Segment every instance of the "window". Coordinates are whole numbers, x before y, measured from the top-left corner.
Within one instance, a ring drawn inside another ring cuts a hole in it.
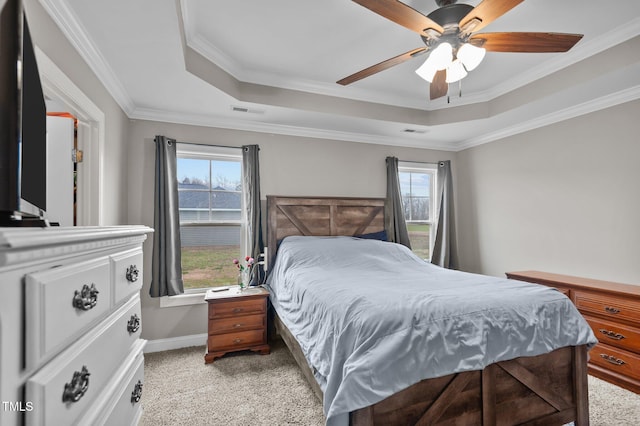
[[[184,144],[177,144],[177,169],[182,267],[185,293],[209,287],[236,284],[238,275],[237,268],[231,261],[235,258],[240,258],[243,251],[244,222],[242,179],[242,157],[239,149]]]
[[[410,242],[414,253],[423,259],[430,260],[431,256],[431,250],[435,234],[436,208],[435,204],[436,174],[437,169],[435,164],[399,162],[399,176],[405,220],[407,224]]]

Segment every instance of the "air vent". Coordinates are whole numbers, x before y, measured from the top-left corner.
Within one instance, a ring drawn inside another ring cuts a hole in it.
[[[232,104],[231,109],[232,111],[242,113],[263,114],[264,114],[265,110],[240,106],[233,106]]]
[[[408,133],[419,134],[423,134],[427,132],[425,130],[421,130],[409,128],[407,128],[403,130],[403,132]]]

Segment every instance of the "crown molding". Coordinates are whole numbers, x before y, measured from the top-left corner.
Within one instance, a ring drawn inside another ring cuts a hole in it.
[[[640,34],[640,16],[633,20],[588,42],[580,44],[569,51],[500,83],[488,90],[477,92],[467,92],[463,98],[452,97],[450,104],[444,98],[428,102],[426,95],[424,100],[417,100],[391,94],[354,87],[348,87],[345,94],[345,88],[317,81],[299,79],[247,68],[206,39],[191,26],[187,14],[183,14],[183,25],[185,29],[187,45],[205,58],[218,66],[238,80],[263,85],[370,102],[420,109],[428,111],[491,101],[496,98],[526,85],[630,39]],[[185,2],[181,0],[184,12]]]
[[[544,115],[527,121],[521,122],[516,125],[501,129],[497,131],[466,140],[456,145],[456,152],[477,146],[549,125],[600,110],[604,109],[635,100],[640,98],[640,85],[633,87],[610,94],[585,102]]]
[[[136,119],[217,128],[301,137],[373,144],[438,150],[445,151],[454,151],[458,149],[450,144],[427,140],[424,135],[414,138],[407,138],[400,135],[392,137],[360,133],[339,131],[269,123],[225,118],[212,116],[143,108],[138,108],[130,114],[130,119]]]
[[[84,27],[79,21],[66,0],[39,0],[41,4],[71,44],[85,61],[121,108],[127,115],[135,109],[135,104],[128,95],[124,87],[95,44]]]

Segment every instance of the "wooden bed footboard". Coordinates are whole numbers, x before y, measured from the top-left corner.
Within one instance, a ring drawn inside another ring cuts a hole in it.
[[[465,372],[424,380],[373,405],[350,413],[350,424],[354,426],[387,425],[538,425],[562,425],[574,421],[576,426],[589,425],[587,379],[587,346],[561,348],[550,353],[532,357],[524,357],[489,365],[484,370]],[[322,392],[297,342],[275,314],[274,321],[276,330],[289,348],[317,397],[322,401]]]

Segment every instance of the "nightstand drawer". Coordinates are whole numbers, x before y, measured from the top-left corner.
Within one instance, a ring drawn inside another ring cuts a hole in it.
[[[589,316],[584,316],[592,328],[599,341],[608,345],[614,346],[640,354],[640,329],[635,327],[622,325],[609,321],[594,318]]]
[[[234,316],[240,316],[265,313],[266,311],[266,304],[264,298],[260,298],[256,299],[251,299],[238,301],[228,302],[227,301],[209,304],[209,318],[212,319]]]
[[[263,313],[262,314],[254,315],[234,317],[220,319],[210,320],[208,329],[210,335],[221,334],[233,332],[242,331],[253,329],[263,329],[266,325],[266,317]]]
[[[252,330],[249,331],[216,335],[210,335],[208,339],[208,347],[210,351],[228,348],[238,348],[239,351],[243,347],[251,346],[265,343],[265,330]]]
[[[610,296],[579,291],[575,291],[574,295],[576,307],[583,313],[595,314],[602,317],[610,318],[617,321],[622,320],[627,321],[636,325],[640,326],[640,304],[625,299],[620,297]]]
[[[599,343],[590,351],[590,363],[625,376],[640,380],[640,356],[624,350],[611,347],[605,344]]]

